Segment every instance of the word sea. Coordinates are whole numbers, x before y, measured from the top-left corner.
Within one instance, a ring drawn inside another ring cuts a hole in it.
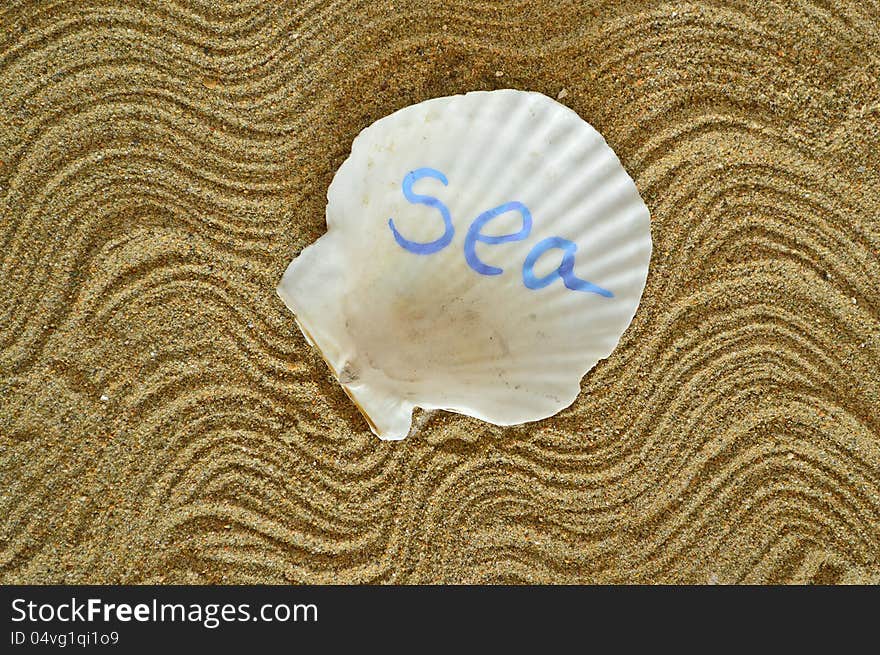
[[[483,212],[473,220],[465,237],[464,254],[467,264],[479,274],[490,276],[503,274],[503,269],[483,262],[476,254],[476,243],[499,244],[524,240],[529,236],[532,228],[532,214],[522,202],[512,201]],[[559,277],[570,290],[597,294],[610,299],[614,294],[610,291],[574,275],[575,253],[578,245],[561,237],[549,237],[540,241],[533,247],[524,260],[522,274],[524,284],[528,289],[536,290],[546,287]],[[417,255],[429,255],[440,251],[450,244],[455,233],[450,210],[436,197],[413,192],[413,186],[418,180],[432,177],[448,187],[448,180],[443,173],[435,169],[426,167],[411,171],[404,178],[402,184],[403,195],[410,203],[421,204],[436,210],[443,217],[444,234],[434,241],[424,242],[409,240],[400,233],[391,218],[388,223],[395,240],[404,249]],[[485,235],[480,231],[494,218],[512,211],[519,212],[522,219],[522,228],[515,233],[496,236]],[[543,254],[554,249],[563,251],[562,261],[555,271],[538,278],[533,270],[536,263]]]

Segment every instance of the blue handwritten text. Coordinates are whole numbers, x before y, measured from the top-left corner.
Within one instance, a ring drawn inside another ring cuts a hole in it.
[[[523,240],[529,237],[533,222],[530,210],[522,202],[512,201],[483,212],[472,221],[465,238],[464,253],[466,262],[477,273],[489,276],[502,274],[504,269],[486,264],[476,254],[476,243],[499,244]],[[561,237],[548,237],[538,242],[526,256],[522,269],[523,284],[529,289],[536,290],[546,287],[558,278],[570,290],[597,294],[607,298],[615,296],[612,292],[574,275],[575,253],[578,245]],[[425,167],[410,172],[403,178],[402,189],[404,197],[413,204],[422,204],[437,210],[443,219],[445,233],[437,239],[429,242],[419,242],[406,239],[397,229],[392,218],[388,223],[396,242],[407,251],[421,255],[429,255],[440,251],[451,243],[455,231],[449,209],[438,199],[432,196],[414,193],[412,187],[419,180],[426,177],[435,179],[448,187],[448,180],[443,173],[435,169]],[[516,232],[497,236],[484,235],[481,231],[491,220],[509,212],[519,212],[523,226]],[[542,255],[552,250],[562,250],[563,256],[560,265],[548,275],[537,277],[534,272],[534,267]]]

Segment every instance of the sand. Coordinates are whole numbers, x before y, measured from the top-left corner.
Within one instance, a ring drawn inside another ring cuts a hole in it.
[[[839,3],[423,2],[161,2],[6,2],[0,20],[0,300],[0,583],[170,583],[458,583],[793,583],[880,582],[880,8],[851,0]],[[418,431],[404,442],[380,443],[297,329],[274,289],[290,258],[324,232],[325,190],[359,130],[400,107],[436,96],[508,86],[558,96],[603,134],[635,181],[651,213],[655,252],[641,307],[617,350],[584,378],[579,399],[554,419],[503,429],[450,413],[417,414]]]

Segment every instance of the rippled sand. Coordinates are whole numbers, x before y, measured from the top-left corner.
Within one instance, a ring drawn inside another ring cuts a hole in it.
[[[0,19],[0,582],[880,582],[880,7],[871,2],[709,3],[458,2],[261,2],[20,2],[10,0]],[[616,352],[586,377],[577,403],[551,420],[506,430],[441,412],[417,415],[418,433],[401,443],[380,443],[301,335],[274,289],[291,256],[323,234],[326,187],[360,129],[400,107],[435,96],[505,87],[538,90],[567,104],[602,132],[636,182],[651,212],[655,255],[641,308]]]

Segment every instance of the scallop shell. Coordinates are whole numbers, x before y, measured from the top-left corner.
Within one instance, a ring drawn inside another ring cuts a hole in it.
[[[380,439],[401,439],[409,433],[413,407],[451,410],[503,426],[547,418],[573,403],[580,391],[580,379],[601,359],[609,356],[633,317],[645,285],[651,252],[650,215],[635,185],[601,135],[573,111],[540,93],[500,90],[432,99],[397,111],[363,130],[353,143],[351,155],[338,170],[328,190],[327,233],[292,260],[277,289],[310,344],[317,348]]]

